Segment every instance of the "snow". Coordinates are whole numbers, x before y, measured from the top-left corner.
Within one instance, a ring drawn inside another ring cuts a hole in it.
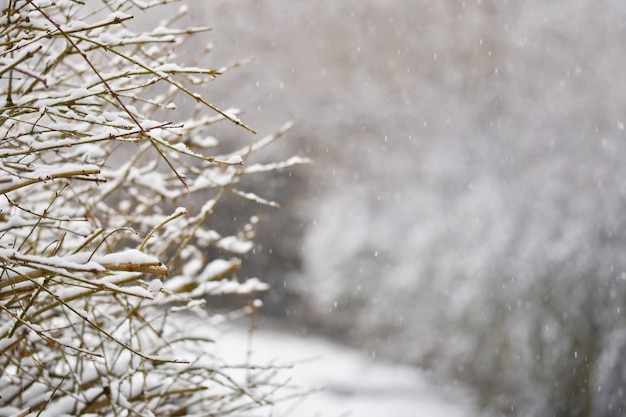
[[[173,216],[177,217],[182,215],[186,215],[187,213],[187,208],[185,207],[177,207],[173,215]]]
[[[18,214],[11,216],[8,221],[1,226],[0,225],[0,230],[9,230],[15,228],[26,226],[28,226],[30,223]]]
[[[152,256],[135,249],[131,249],[120,252],[99,256],[94,256],[92,259],[98,263],[119,266],[125,264],[154,264],[159,265],[160,261],[156,258]]]
[[[42,256],[26,254],[21,253],[13,249],[0,248],[0,258],[14,260],[22,262],[26,264],[47,267],[63,272],[66,270],[71,270],[93,272],[105,272],[104,268],[92,259],[92,262],[79,262],[82,260],[76,255],[72,255],[64,257],[60,256]],[[5,272],[6,276],[12,276],[11,273]]]
[[[106,32],[104,32],[98,37],[98,41],[104,44],[109,45],[114,45],[120,43],[125,38],[120,38],[120,37],[110,33]]]
[[[171,146],[175,149],[181,152],[188,152],[189,150],[187,146],[183,143],[181,142],[173,145]]]
[[[251,241],[244,241],[235,236],[228,236],[223,238],[218,241],[217,246],[227,251],[242,255],[247,253],[254,247],[254,243]]]
[[[140,286],[127,286],[121,287],[114,284],[104,283],[105,287],[117,293],[122,293],[127,295],[141,298],[150,300],[153,299],[153,292],[149,291],[144,288]]]
[[[235,280],[225,279],[214,281],[202,282],[193,290],[192,295],[198,297],[209,295],[244,294],[254,294],[259,292],[266,291],[270,288],[268,284],[262,282],[257,278],[251,278],[243,282],[239,282]],[[183,280],[181,276],[177,280],[171,279],[168,283],[168,288],[176,287]]]
[[[117,11],[110,14],[109,13],[108,19],[109,21],[124,20],[133,18],[133,16],[120,11]]]
[[[202,280],[209,279],[213,279],[217,277],[221,276],[231,270],[240,263],[230,260],[216,259],[207,264],[201,274]]]
[[[231,155],[224,163],[236,165],[239,164],[243,164],[243,160],[241,156],[239,155]]]
[[[163,284],[161,280],[159,279],[153,279],[150,283],[148,287],[148,291],[151,293],[156,293],[160,292],[163,287]]]
[[[60,164],[56,166],[39,166],[30,174],[31,178],[35,178],[45,180],[66,175],[75,175],[99,173],[100,169],[97,165],[67,164]]]
[[[235,108],[231,108],[224,110],[223,113],[226,117],[235,122],[240,122],[240,118],[239,120],[238,115],[240,112],[240,110]]]
[[[437,386],[422,372],[413,367],[375,359],[361,351],[341,346],[319,337],[266,329],[255,330],[250,338],[249,328],[240,327],[227,332],[216,341],[216,352],[228,362],[239,363],[249,360],[257,364],[292,364],[293,368],[285,369],[283,377],[292,379],[288,383],[305,391],[316,391],[303,398],[277,403],[278,410],[274,415],[291,410],[292,417],[338,416],[379,417],[461,417],[470,416],[472,407],[467,394],[457,388]],[[248,358],[249,340],[252,347],[252,356]],[[202,325],[195,331],[202,331]]]
[[[267,205],[271,207],[279,208],[281,206],[274,201],[271,201],[261,197],[253,193],[245,192],[235,189],[230,190],[235,194],[241,197],[262,205]]]
[[[90,26],[86,23],[81,21],[71,21],[67,27],[68,31],[76,31],[83,30],[89,27]]]
[[[257,164],[251,165],[244,169],[244,173],[249,174],[261,172],[273,171],[290,167],[296,165],[307,164],[312,163],[312,159],[302,157],[294,156],[285,161],[281,162],[277,162],[265,164]]]
[[[270,286],[257,278],[253,277],[240,284],[237,290],[237,294],[254,294],[260,292],[269,290]]]
[[[218,142],[218,140],[214,137],[210,136],[202,137],[197,137],[197,136],[192,138],[192,141],[193,145],[197,146],[204,149],[217,146]]]

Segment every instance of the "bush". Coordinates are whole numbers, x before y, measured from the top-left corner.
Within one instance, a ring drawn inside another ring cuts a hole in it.
[[[234,275],[240,264],[239,256],[251,251],[257,220],[254,216],[240,231],[211,223],[211,214],[224,195],[233,194],[258,204],[277,205],[236,186],[241,177],[276,170],[302,162],[298,157],[280,163],[242,165],[256,152],[278,139],[292,126],[286,123],[278,132],[232,152],[219,152],[218,141],[208,134],[215,123],[226,121],[252,132],[241,120],[237,109],[220,109],[195,91],[234,66],[215,69],[181,65],[176,53],[192,35],[206,32],[208,28],[172,28],[187,9],[170,10],[168,2],[110,1],[96,2],[13,0],[1,3],[0,91],[6,102],[0,113],[0,354],[0,415],[214,415],[222,415],[267,405],[277,389],[274,369],[247,369],[244,378],[210,354],[212,340],[218,333],[216,324],[257,311],[261,304],[254,295],[269,288],[255,277],[240,282]],[[131,27],[133,15],[158,7],[169,19],[148,32],[135,32]],[[227,309],[206,308],[207,300],[237,295],[238,305]],[[188,106],[193,103],[184,121],[172,122],[177,106]],[[200,332],[189,333],[188,320],[204,324]]]

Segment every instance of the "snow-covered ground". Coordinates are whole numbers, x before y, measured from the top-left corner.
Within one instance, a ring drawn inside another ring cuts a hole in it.
[[[281,403],[273,415],[278,416],[288,415],[296,417],[345,417],[349,416],[368,417],[461,417],[470,416],[472,408],[468,395],[460,389],[436,385],[423,373],[410,366],[396,364],[379,359],[358,350],[345,347],[319,337],[266,329],[262,326],[251,334],[249,328],[242,327],[233,329],[220,338],[217,344],[217,350],[221,357],[236,363],[249,360],[257,364],[294,364],[293,368],[284,371],[285,375],[291,377],[290,385],[318,390],[304,397],[293,401]],[[252,346],[252,357],[247,357],[250,341]]]

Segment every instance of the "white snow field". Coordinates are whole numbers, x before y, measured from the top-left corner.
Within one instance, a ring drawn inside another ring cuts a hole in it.
[[[469,417],[473,409],[468,394],[455,387],[441,387],[429,380],[428,376],[411,366],[391,363],[361,351],[342,346],[316,336],[296,334],[262,328],[254,330],[251,337],[250,328],[240,327],[227,331],[217,342],[217,353],[226,360],[238,363],[249,361],[256,364],[293,364],[293,367],[284,371],[283,379],[290,378],[289,385],[304,389],[317,390],[304,397],[278,403],[271,416],[318,417]],[[252,354],[248,357],[250,345]]]

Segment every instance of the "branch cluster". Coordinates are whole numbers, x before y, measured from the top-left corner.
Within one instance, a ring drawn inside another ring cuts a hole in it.
[[[243,380],[235,378],[210,352],[211,337],[191,338],[179,325],[193,314],[204,319],[208,328],[224,320],[253,312],[261,305],[253,296],[269,287],[255,277],[241,282],[233,276],[240,264],[239,256],[251,251],[257,217],[251,219],[243,229],[224,236],[212,229],[209,217],[224,194],[231,193],[261,204],[277,205],[235,185],[242,176],[282,168],[303,162],[300,158],[266,165],[243,165],[250,155],[283,135],[291,125],[238,151],[220,154],[217,140],[208,134],[211,126],[225,120],[252,132],[238,117],[239,109],[220,109],[192,89],[210,81],[231,68],[209,69],[177,64],[176,49],[192,35],[205,32],[208,28],[172,28],[187,13],[184,7],[149,32],[131,31],[132,14],[169,2],[107,1],[85,4],[75,1],[11,0],[0,4],[0,95],[5,99],[0,118],[0,415],[41,415],[223,415],[268,404],[278,385],[272,381],[277,369],[249,370]],[[249,303],[219,314],[202,307],[208,296],[247,295]],[[196,103],[191,115],[174,123],[177,105],[185,101]],[[225,258],[209,259],[208,247],[216,248]]]

